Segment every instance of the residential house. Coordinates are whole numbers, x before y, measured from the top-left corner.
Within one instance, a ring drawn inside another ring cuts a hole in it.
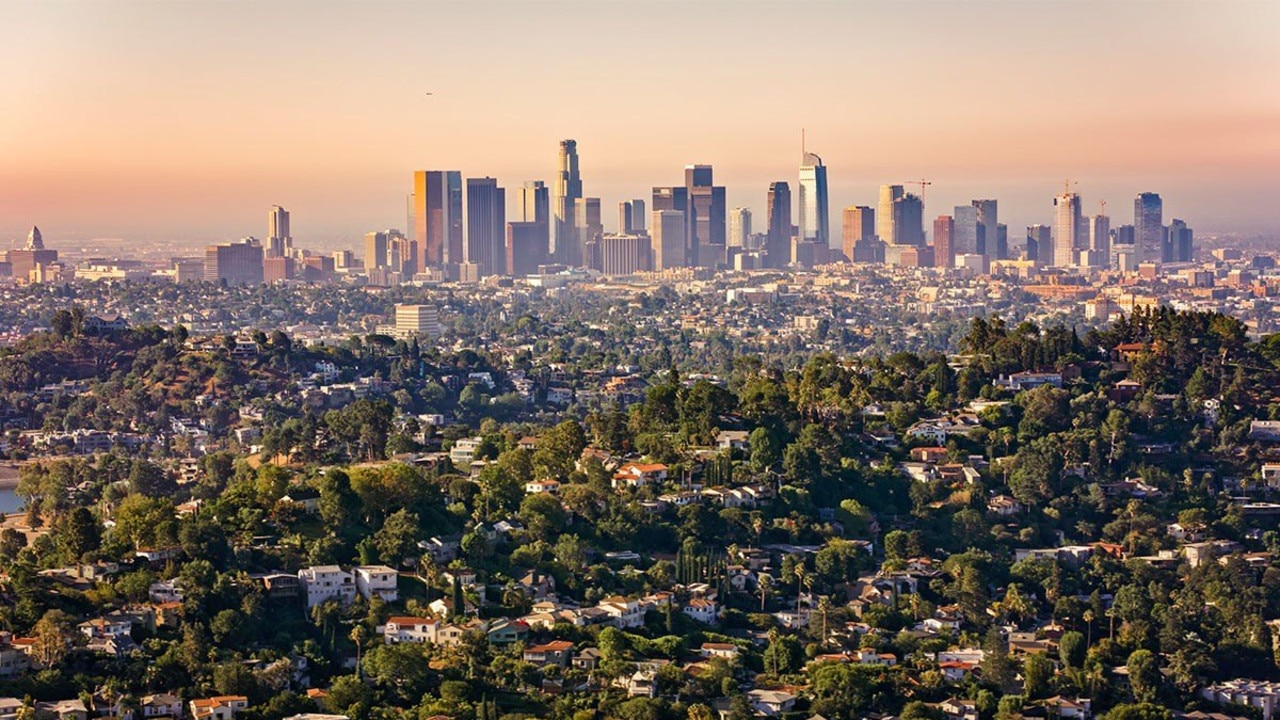
[[[620,467],[613,477],[611,482],[613,489],[634,488],[666,482],[668,475],[668,469],[666,465],[659,463],[646,464],[626,463]]]
[[[439,622],[435,619],[409,616],[393,616],[388,619],[382,630],[384,641],[389,644],[394,644],[407,642],[414,643],[437,643]]]
[[[792,710],[796,701],[796,696],[788,692],[780,690],[754,689],[746,692],[746,699],[754,711],[769,717],[777,717]]]
[[[1272,720],[1276,710],[1280,703],[1280,683],[1245,679],[1233,679],[1202,688],[1199,692],[1200,697],[1213,702],[1224,704],[1239,704],[1259,709],[1264,720]]]
[[[189,704],[193,720],[233,720],[237,713],[250,707],[246,696],[229,695],[191,700]]]
[[[524,487],[526,494],[532,494],[545,493],[554,495],[558,494],[561,484],[558,480],[548,478],[548,479],[529,481]]]
[[[727,660],[732,660],[737,658],[739,653],[738,647],[731,643],[726,643],[704,642],[699,649],[699,653],[702,657],[709,658],[721,658]]]
[[[36,720],[87,720],[88,710],[82,700],[78,699],[72,700],[66,700],[42,702],[37,702],[34,707]]]
[[[1000,494],[991,498],[988,503],[988,508],[990,512],[1002,517],[1009,517],[1022,513],[1025,509],[1021,502],[1011,496]]]
[[[529,628],[528,624],[520,620],[507,620],[503,619],[495,622],[487,631],[488,642],[493,645],[502,646],[524,641],[528,638]]]
[[[336,600],[344,605],[352,603],[356,595],[356,586],[353,574],[343,571],[338,565],[325,565],[306,568],[298,571],[298,579],[308,609],[324,603],[329,600]]]
[[[707,598],[693,598],[687,602],[681,610],[686,615],[696,620],[705,624],[714,624],[718,621],[720,608],[716,600]]]
[[[557,640],[548,643],[530,646],[523,651],[523,661],[539,666],[555,665],[562,668],[567,666],[573,654],[573,643],[565,640]]]
[[[386,602],[395,602],[398,598],[398,573],[393,569],[384,565],[357,566],[354,571],[357,592],[367,600],[372,600],[376,596]]]
[[[144,718],[168,718],[181,719],[184,714],[184,705],[182,699],[176,695],[167,692],[143,696],[140,700],[140,709]]]
[[[730,431],[726,430],[718,433],[716,440],[716,446],[721,449],[726,450],[747,450],[749,443],[749,433],[746,431]]]
[[[645,611],[637,600],[618,596],[612,596],[602,599],[596,606],[608,615],[610,624],[622,629],[643,627]]]

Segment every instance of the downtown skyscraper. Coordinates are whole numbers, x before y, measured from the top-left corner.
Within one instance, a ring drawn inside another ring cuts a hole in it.
[[[554,253],[558,260],[567,264],[575,266],[582,264],[582,254],[581,241],[578,237],[576,215],[577,201],[583,197],[576,140],[567,139],[560,142],[557,174],[554,186],[555,220]]]
[[[1138,195],[1134,200],[1135,263],[1147,257],[1159,257],[1164,243],[1163,208],[1162,199],[1158,193],[1145,192]]]
[[[416,271],[421,272],[429,268],[445,268],[450,265],[456,265],[464,261],[463,224],[463,194],[461,173],[457,171],[418,171],[414,173],[413,214],[413,239],[417,247]]]
[[[466,207],[467,219],[466,262],[475,264],[481,276],[503,274],[506,268],[505,251],[506,232],[505,201],[505,191],[493,177],[468,178],[466,182]]]
[[[878,203],[876,213],[876,225],[878,238],[887,245],[899,244],[895,234],[894,211],[894,206],[896,202],[904,197],[904,189],[902,185],[886,185],[880,185]]]
[[[799,196],[798,200],[799,224],[799,238],[803,241],[813,241],[829,248],[830,237],[827,169],[817,154],[805,152],[799,172]]]
[[[713,180],[713,169],[711,165],[690,165],[685,167],[685,187],[687,199],[686,223],[687,260],[694,266],[712,268],[725,262],[726,254],[726,226],[727,214],[725,190],[724,186],[715,186]]]
[[[1080,195],[1065,189],[1063,194],[1056,197],[1054,201],[1055,208],[1054,221],[1052,228],[1053,266],[1063,268],[1073,266],[1076,261],[1076,251],[1082,247],[1085,234]]]
[[[784,181],[777,181],[770,184],[767,199],[767,224],[766,249],[769,268],[784,268],[790,263],[792,230],[791,209],[791,194],[789,184]]]
[[[292,238],[290,228],[290,213],[281,206],[274,205],[269,212],[268,221],[268,230],[266,252],[266,257],[281,257],[289,254],[292,249]]]

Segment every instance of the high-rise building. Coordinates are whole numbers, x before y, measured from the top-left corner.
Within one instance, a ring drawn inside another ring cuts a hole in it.
[[[1048,225],[1038,224],[1027,227],[1025,250],[1026,258],[1033,261],[1042,266],[1049,266],[1053,264],[1052,228]]]
[[[726,228],[726,199],[724,186],[714,186],[712,165],[688,165],[685,169],[685,188],[687,197],[686,220],[687,261],[692,265],[704,267],[714,267],[725,262]]]
[[[950,216],[942,215],[935,219],[933,226],[934,254],[935,267],[954,268],[956,252],[954,239],[956,224],[955,219]]]
[[[619,206],[619,234],[644,234],[646,227],[645,201],[640,199],[621,202]]]
[[[204,280],[211,282],[224,282],[230,286],[262,284],[264,279],[264,256],[263,247],[257,239],[251,237],[236,243],[206,246]]]
[[[777,181],[770,184],[767,199],[767,216],[768,228],[766,242],[766,251],[769,268],[784,268],[790,262],[792,226],[791,215],[791,195],[788,183],[783,181]]]
[[[805,152],[803,156],[799,174],[799,192],[798,201],[799,223],[799,236],[802,240],[815,241],[824,246],[829,247],[830,239],[827,170],[818,154]]]
[[[4,261],[10,264],[10,274],[19,281],[26,282],[33,270],[40,266],[48,265],[58,262],[58,251],[45,248],[41,232],[34,225],[28,236],[26,246],[21,249],[10,250],[3,254]]]
[[[544,251],[549,254],[552,248],[551,241],[551,225],[549,191],[543,181],[526,181],[521,188],[518,197],[516,222],[533,222],[540,223],[543,229]]]
[[[1164,236],[1164,229],[1162,217],[1162,200],[1158,193],[1144,192],[1135,197],[1134,208],[1135,250],[1137,263],[1146,257],[1157,257],[1162,247]]]
[[[685,253],[686,245],[686,220],[684,212],[677,210],[663,210],[655,209],[652,216],[651,237],[651,249],[652,265],[654,270],[664,270],[686,266],[687,260]]]
[[[1062,195],[1055,197],[1055,217],[1053,227],[1053,267],[1069,267],[1075,264],[1076,251],[1083,248],[1085,244],[1081,238],[1087,238],[1084,226],[1081,208],[1081,200],[1079,195],[1065,190]]]
[[[1007,255],[1007,249],[1000,249],[998,241],[998,201],[993,199],[972,200],[972,204],[977,210],[977,252],[986,256],[988,260],[995,259],[1005,259]]]
[[[364,249],[364,262],[367,270],[389,268],[388,245],[390,231],[373,231],[365,234]]]
[[[506,257],[506,274],[517,277],[536,273],[538,266],[546,263],[550,257],[547,248],[543,242],[545,226],[538,222],[507,222],[505,251]]]
[[[290,217],[289,212],[280,206],[274,205],[269,212],[266,257],[279,257],[291,254],[292,246],[292,240],[290,228]]]
[[[417,263],[420,253],[417,241],[406,237],[397,230],[388,231],[387,250],[387,269],[393,272],[398,273],[404,278],[410,278],[420,270]]]
[[[952,259],[956,255],[967,255],[982,254],[979,238],[980,234],[979,211],[975,205],[963,205],[954,207],[954,219],[952,240]]]
[[[752,234],[752,215],[750,209],[738,207],[729,212],[729,231],[726,245],[730,248],[740,248],[745,249],[750,247],[750,238]]]
[[[42,234],[37,225],[33,227],[29,233],[26,248],[28,250],[44,250],[45,248],[43,243]]]
[[[575,140],[567,139],[560,142],[557,174],[554,191],[555,199],[555,239],[554,254],[560,262],[574,266],[582,263],[582,240],[577,237],[578,224],[575,215],[577,200],[584,197],[579,169],[579,159]]]
[[[416,335],[425,335],[429,337],[438,337],[441,333],[438,309],[432,305],[403,305],[397,304],[395,308],[395,331],[398,336],[405,337]]]
[[[1088,229],[1089,238],[1088,249],[1093,252],[1099,253],[1101,258],[1110,258],[1110,242],[1111,232],[1109,216],[1099,214],[1090,217]]]
[[[420,272],[430,267],[441,267],[464,262],[463,223],[463,195],[461,173],[457,171],[416,171],[414,178],[414,222],[413,239],[417,244],[416,270]]]
[[[601,203],[599,198],[579,198],[575,204],[575,220],[577,224],[577,236],[583,244],[599,239],[603,234],[603,229],[601,211]]]
[[[858,244],[868,242],[875,239],[875,212],[872,208],[865,206],[850,206],[844,209],[842,219],[842,249],[847,260],[856,261],[855,255]]]
[[[923,204],[921,198],[913,194],[907,193],[893,202],[892,213],[892,235],[896,244],[902,245],[925,246],[923,227]]]
[[[653,187],[652,192],[651,206],[652,218],[657,219],[656,213],[663,211],[673,211],[680,212],[687,223],[689,212],[689,196],[687,187],[677,186]],[[689,262],[690,254],[687,248],[681,255],[683,262]],[[653,254],[654,269],[663,269],[658,267],[658,254]],[[686,226],[684,237],[688,241],[689,230]],[[650,236],[656,234],[656,228],[651,228]]]
[[[998,259],[1008,259],[1010,255],[1008,239],[1008,228],[1006,224],[1002,223],[997,223],[996,228],[996,253],[995,257]]]
[[[499,187],[495,178],[468,178],[466,184],[467,222],[466,261],[476,265],[481,276],[502,274],[506,271],[505,250],[506,205],[504,188]]]
[[[613,276],[629,275],[649,269],[648,257],[650,250],[650,238],[642,234],[619,234],[605,234],[599,241],[600,269],[604,275]]]
[[[881,185],[876,215],[877,233],[881,241],[887,244],[900,244],[895,236],[894,217],[894,204],[904,196],[903,185]]]
[[[1184,263],[1193,261],[1193,232],[1184,221],[1174,218],[1168,227],[1167,238],[1164,244],[1162,261],[1172,263]]]

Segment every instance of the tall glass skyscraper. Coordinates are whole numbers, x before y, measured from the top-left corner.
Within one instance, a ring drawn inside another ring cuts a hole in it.
[[[880,189],[876,217],[876,231],[880,240],[887,244],[896,244],[898,241],[895,234],[894,211],[894,203],[904,197],[904,189],[902,185],[882,185]]]
[[[464,262],[463,227],[463,193],[461,173],[457,171],[415,171],[413,203],[414,209],[414,222],[413,235],[418,247],[417,271]]]
[[[579,171],[579,160],[575,139],[565,139],[560,144],[557,175],[554,188],[555,202],[555,254],[559,260],[571,265],[580,265],[582,260],[581,242],[577,236],[576,207],[577,200],[583,197],[582,183]]]
[[[1150,256],[1158,257],[1164,242],[1164,228],[1162,218],[1162,200],[1158,193],[1144,192],[1135,197],[1134,211],[1135,245],[1136,262],[1140,262],[1142,258]]]
[[[830,238],[827,169],[818,155],[806,152],[803,156],[802,165],[799,172],[799,196],[798,200],[799,222],[799,236],[801,240],[819,242],[825,247],[829,247]]]
[[[496,178],[468,178],[466,183],[467,223],[466,261],[476,264],[481,275],[501,274],[506,270],[505,251],[506,232],[505,203],[505,189],[498,186]]]
[[[1082,247],[1081,237],[1086,237],[1083,221],[1080,196],[1068,191],[1055,198],[1055,217],[1053,227],[1053,267],[1069,267],[1075,263],[1075,251]]]
[[[789,265],[792,228],[791,215],[791,195],[788,183],[781,181],[770,183],[768,192],[767,207],[767,217],[768,229],[766,243],[768,266],[772,268],[782,268]]]

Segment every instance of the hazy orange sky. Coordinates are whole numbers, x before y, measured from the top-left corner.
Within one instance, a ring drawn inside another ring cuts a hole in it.
[[[680,183],[685,163],[713,163],[730,205],[752,207],[760,226],[769,181],[796,179],[802,126],[829,167],[833,229],[844,205],[874,204],[879,183],[929,177],[928,219],[976,197],[997,197],[1012,238],[1031,222],[1049,222],[1052,198],[1070,176],[1091,213],[1105,197],[1114,224],[1130,221],[1133,195],[1148,189],[1164,195],[1166,213],[1205,231],[1280,227],[1280,2],[1038,2],[751,2],[267,2],[243,0],[169,2],[8,0],[0,12],[0,246],[39,224],[53,247],[62,238],[116,236],[141,240],[204,241],[264,234],[267,209],[276,202],[293,212],[293,233],[301,244],[351,241],[370,228],[401,227],[414,169],[460,169],[465,176],[495,176],[510,189],[529,179],[551,180],[560,138],[577,138],[586,195],[603,197],[606,228],[613,228],[617,200],[647,196],[652,185]]]

